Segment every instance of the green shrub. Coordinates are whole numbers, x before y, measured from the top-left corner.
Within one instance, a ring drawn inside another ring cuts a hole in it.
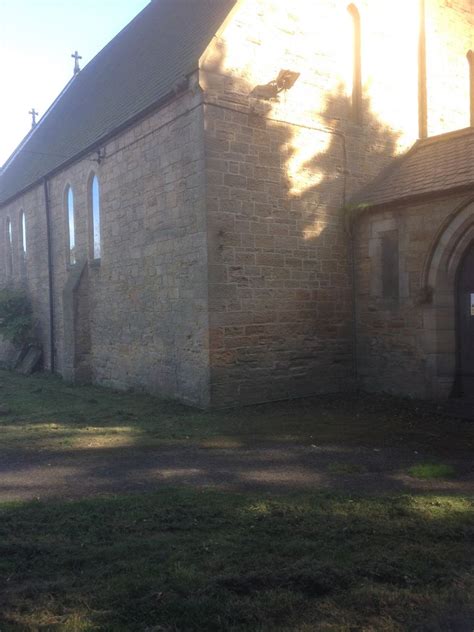
[[[33,324],[33,316],[31,304],[28,296],[24,291],[8,288],[4,288],[0,290],[0,336],[18,346],[21,346],[32,341],[31,335]]]

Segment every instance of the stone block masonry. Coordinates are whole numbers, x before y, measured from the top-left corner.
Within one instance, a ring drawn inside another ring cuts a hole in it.
[[[406,396],[444,398],[450,395],[454,386],[456,357],[456,319],[454,299],[455,283],[451,282],[446,289],[439,283],[431,284],[428,274],[430,264],[442,273],[443,261],[438,262],[433,256],[435,244],[448,248],[450,241],[461,246],[464,234],[468,238],[474,224],[473,204],[468,204],[473,197],[472,193],[442,196],[437,199],[396,205],[371,211],[359,219],[356,230],[358,359],[362,389],[369,391],[383,391]],[[399,265],[399,295],[395,297],[384,297],[381,283],[382,251],[380,245],[381,237],[388,230],[396,230],[398,237]],[[454,245],[448,256],[453,266],[455,250]],[[461,224],[462,215],[466,215],[466,228]],[[456,232],[449,227],[451,222],[456,228]]]
[[[351,389],[355,387],[353,317],[350,240],[345,223],[344,207],[353,192],[372,179],[391,158],[414,139],[409,126],[416,127],[417,106],[415,98],[411,115],[404,122],[395,116],[385,121],[372,110],[369,91],[362,105],[363,125],[355,124],[345,70],[351,72],[352,38],[350,19],[346,6],[336,2],[300,4],[298,10],[274,1],[242,2],[202,60],[200,78],[205,94],[205,140],[208,228],[211,401],[217,404],[249,403]],[[276,79],[283,68],[299,73],[294,87],[270,101],[254,97],[257,88]],[[370,89],[373,96],[384,94],[386,73],[378,73]],[[367,52],[384,30],[385,21],[364,42]],[[340,48],[334,47],[334,33],[340,33]],[[371,26],[376,26],[379,8],[375,8]]]
[[[207,264],[202,112],[199,95],[190,92],[110,141],[101,149],[105,159],[98,165],[93,154],[75,163],[51,178],[48,184],[53,231],[52,236],[55,328],[54,339],[56,370],[69,379],[92,381],[118,389],[135,388],[202,406],[209,403],[208,370]],[[48,329],[48,284],[44,190],[39,185],[1,210],[3,218],[12,217],[15,240],[13,278],[3,278],[3,282],[25,283],[32,295],[46,357],[46,368],[50,367]],[[102,255],[99,262],[91,258],[91,211],[88,187],[93,173],[99,177],[100,194]],[[68,186],[73,189],[75,212],[76,266],[68,264],[68,232],[65,193]],[[24,274],[20,270],[19,215],[21,210],[25,210],[27,230],[27,253]],[[87,267],[73,282],[80,266]]]
[[[13,269],[0,264],[0,283],[24,284],[32,296],[47,369],[53,365],[48,350],[53,342],[56,371],[72,380],[88,379],[118,389],[140,389],[202,407],[236,405],[353,389],[356,385],[356,355],[360,359],[363,386],[381,390],[388,382],[399,392],[409,379],[413,393],[427,392],[420,372],[437,354],[416,342],[427,316],[415,306],[423,258],[433,231],[448,211],[442,200],[431,208],[382,211],[361,221],[354,252],[347,221],[351,198],[417,141],[418,133],[418,1],[361,0],[357,5],[361,28],[361,102],[353,102],[355,12],[342,0],[283,2],[279,0],[240,0],[206,49],[189,80],[189,89],[110,139],[90,155],[80,157],[47,179],[51,211],[54,314],[54,341],[49,340],[48,268],[44,189],[41,183],[0,209],[0,253],[8,254],[6,219],[11,219]],[[469,125],[469,79],[466,53],[472,46],[472,0],[426,0],[428,125],[430,135]],[[375,272],[383,232],[399,239],[400,301],[396,308],[379,292],[382,282]],[[95,173],[100,183],[101,260],[93,260],[90,183]],[[76,266],[68,265],[67,187],[74,191]],[[26,214],[27,252],[23,261],[20,238],[20,212]],[[274,85],[283,70],[294,74],[295,82],[288,90]],[[361,301],[355,321],[354,290]]]
[[[353,387],[351,321],[351,301],[348,238],[344,231],[341,207],[341,188],[335,192],[333,182],[304,196],[291,196],[284,166],[283,147],[292,135],[291,127],[266,121],[265,117],[221,107],[217,101],[205,109],[208,213],[210,342],[211,383],[212,401],[220,405],[254,402],[303,396],[317,392],[340,391]],[[334,152],[334,166],[342,163],[341,152]],[[321,133],[315,130],[312,135],[317,143]],[[225,133],[228,140],[220,140]]]
[[[418,5],[411,0],[398,3],[395,16],[392,2],[367,0],[357,3],[362,27],[362,98],[359,121],[355,121],[352,88],[354,26],[346,2],[301,2],[295,7],[270,0],[242,0],[201,61],[200,81],[205,93],[205,141],[208,229],[211,401],[217,405],[255,402],[349,389],[355,387],[355,335],[351,245],[345,208],[352,195],[373,179],[397,156],[411,146],[418,134],[418,100],[417,95]],[[446,2],[433,2],[427,10],[429,44],[445,50],[469,46],[471,34],[470,7],[466,1],[451,9]],[[468,81],[463,81],[464,53],[445,60],[457,85],[456,98],[442,91],[429,102],[429,118],[433,129],[445,131],[464,125],[469,112]],[[256,98],[286,68],[299,75],[293,87],[272,99]],[[440,42],[439,15],[450,12],[450,33]],[[442,87],[443,77],[429,66],[429,87]],[[445,113],[442,122],[435,119],[442,100]]]

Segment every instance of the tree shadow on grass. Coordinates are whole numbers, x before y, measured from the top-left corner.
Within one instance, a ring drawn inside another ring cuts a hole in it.
[[[0,501],[65,498],[80,498],[118,493],[151,491],[177,486],[187,489],[200,489],[211,488],[219,490],[270,493],[285,495],[304,491],[327,490],[338,493],[346,492],[381,496],[388,493],[408,493],[420,495],[430,492],[446,495],[466,495],[474,491],[474,481],[471,459],[454,459],[438,463],[454,474],[450,477],[424,480],[411,474],[411,469],[426,462],[425,457],[405,451],[335,446],[297,445],[276,445],[247,448],[236,447],[200,448],[192,445],[154,448],[106,448],[57,451],[46,450],[30,454],[4,453],[0,461]]]
[[[86,630],[234,630],[358,629],[471,630],[474,612],[472,564],[473,507],[470,501],[429,496],[413,499],[409,497],[365,498],[327,494],[296,495],[282,499],[264,495],[240,495],[206,491],[169,490],[154,494],[63,503],[32,503],[0,506],[0,622],[3,630],[69,629]]]
[[[414,450],[448,458],[467,455],[474,445],[474,425],[447,417],[431,404],[386,396],[347,394],[343,396],[331,395],[226,410],[202,411],[140,393],[119,393],[93,386],[71,386],[52,376],[21,377],[0,371],[0,428],[2,436],[0,450],[13,450],[19,454],[37,451],[90,451],[114,447],[118,449],[192,444],[204,447],[253,447],[263,444],[339,445],[353,448],[357,446]]]

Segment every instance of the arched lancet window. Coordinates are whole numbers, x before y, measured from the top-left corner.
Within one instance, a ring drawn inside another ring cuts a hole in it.
[[[474,50],[469,50],[467,54],[467,58],[469,66],[469,75],[470,97],[470,125],[474,128]]]
[[[66,194],[67,213],[68,229],[68,241],[69,259],[69,263],[72,265],[76,263],[75,225],[74,204],[74,197],[72,189],[69,185]]]
[[[90,231],[91,243],[91,251],[93,259],[101,259],[101,234],[100,201],[100,190],[98,177],[94,174],[90,182],[90,211],[91,227]]]
[[[25,212],[21,210],[20,215],[20,233],[21,247],[21,251],[23,258],[25,258],[27,253],[26,227],[26,219]]]
[[[7,275],[11,276],[13,272],[13,240],[12,225],[11,221],[9,217],[7,217],[6,224],[6,259],[7,257],[6,263]]]
[[[352,2],[347,9],[352,18],[353,30],[353,62],[352,85],[352,112],[354,121],[358,123],[362,123],[362,63],[361,40],[361,20],[359,10]]]

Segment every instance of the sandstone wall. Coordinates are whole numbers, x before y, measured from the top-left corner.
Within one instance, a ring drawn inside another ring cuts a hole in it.
[[[202,131],[203,127],[199,96],[190,92],[131,128],[101,148],[103,159],[98,165],[95,153],[65,169],[50,180],[49,189],[53,230],[53,254],[56,367],[61,374],[73,379],[87,378],[87,372],[95,382],[117,388],[136,388],[204,406],[208,400],[207,262]],[[23,207],[27,213],[28,253],[26,282],[33,292],[37,312],[41,321],[44,346],[48,350],[48,320],[46,242],[44,201],[41,187],[37,188],[1,210],[4,219],[9,213],[15,221]],[[89,182],[93,173],[98,175],[100,187],[102,255],[100,261],[92,261]],[[74,189],[77,265],[68,265],[66,191],[68,185]],[[18,224],[13,224],[14,240],[18,239]],[[15,252],[15,263],[20,254]]]
[[[362,95],[360,120],[356,119],[353,100],[354,20],[346,2],[302,0],[294,5],[273,0],[242,0],[201,60],[201,81],[205,94],[207,197],[209,225],[211,382],[214,403],[261,401],[352,388],[354,375],[353,318],[351,255],[343,210],[351,196],[415,141],[418,135],[418,3],[411,0],[394,3],[387,0],[366,0],[356,3],[360,18]],[[436,24],[431,6],[427,8],[429,53],[443,34],[442,51],[450,51],[444,67],[453,73],[450,81],[459,83],[466,66],[465,50],[469,29],[468,3],[439,2]],[[436,121],[436,131],[446,131],[464,125],[469,112],[468,79],[452,93],[441,89],[445,77],[430,65],[428,74],[430,85],[430,118]],[[294,85],[271,100],[262,96],[283,69],[300,73]],[[439,16],[449,14],[449,26],[444,33]]]
[[[368,391],[381,391],[419,397],[448,397],[453,386],[455,358],[455,306],[451,297],[443,296],[445,288],[427,285],[427,269],[437,241],[448,242],[449,230],[444,233],[442,229],[472,195],[465,194],[369,212],[358,220],[356,225],[358,364],[361,386]],[[384,297],[382,283],[383,256],[381,240],[386,231],[398,231],[398,259],[399,295]],[[454,297],[454,283],[450,290]]]
[[[428,136],[430,136],[470,126],[469,91],[469,64],[467,58],[468,51],[474,49],[474,8],[471,0],[426,0],[426,36],[427,70],[428,126]]]
[[[346,214],[352,195],[371,180],[399,154],[411,146],[418,136],[418,1],[362,0],[356,4],[360,18],[362,97],[357,109],[353,97],[355,11],[343,0],[283,2],[279,0],[241,0],[200,61],[199,90],[192,91],[133,126],[102,147],[100,164],[96,152],[64,169],[48,182],[52,216],[56,368],[68,378],[93,380],[117,388],[134,387],[204,406],[255,402],[354,388],[356,371],[352,256]],[[428,127],[430,134],[467,126],[469,116],[467,49],[472,48],[472,0],[426,0]],[[0,210],[0,247],[6,264],[6,217],[13,219],[13,272],[7,279],[6,266],[0,266],[0,282],[26,283],[31,292],[45,350],[49,349],[49,315],[44,188],[37,187]],[[363,290],[361,352],[365,363],[374,326],[370,315],[375,312],[410,339],[394,349],[414,376],[423,361],[420,350],[413,352],[413,332],[418,326],[416,311],[403,302],[395,318],[382,304],[374,306]],[[91,260],[89,182],[95,172],[101,186],[102,254],[100,262]],[[77,265],[68,266],[65,191],[70,184],[75,194]],[[294,85],[268,98],[281,70],[296,73]],[[26,211],[28,251],[25,264],[21,264],[19,214]],[[381,365],[369,360],[365,383],[380,379]],[[357,250],[362,277],[370,259],[361,244]],[[377,345],[389,349],[392,338],[376,333]]]
[[[349,241],[344,226],[343,208],[355,188],[370,178],[407,142],[375,114],[367,97],[363,103],[363,125],[353,122],[351,100],[352,23],[345,4],[334,2],[318,3],[302,1],[296,6],[265,0],[241,3],[202,59],[200,80],[205,93],[207,200],[209,224],[211,383],[214,404],[246,403],[348,389],[353,387],[352,295]],[[263,86],[276,79],[283,68],[300,74],[294,86],[270,101],[259,97]],[[410,124],[416,127],[416,106]]]

